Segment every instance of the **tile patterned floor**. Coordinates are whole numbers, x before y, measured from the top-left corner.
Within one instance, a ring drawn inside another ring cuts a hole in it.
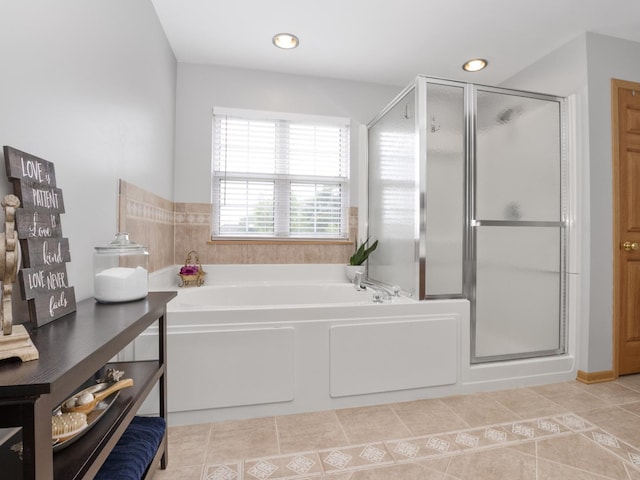
[[[339,480],[497,480],[592,480],[601,479],[640,480],[640,375],[622,377],[614,382],[590,385],[573,382],[375,406],[169,428],[169,468],[156,474],[153,480],[307,480],[316,479]]]

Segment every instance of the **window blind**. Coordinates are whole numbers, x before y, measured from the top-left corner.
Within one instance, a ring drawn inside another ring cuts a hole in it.
[[[348,237],[349,147],[349,122],[345,119],[306,118],[266,115],[262,117],[256,112],[228,114],[214,112],[212,162],[212,238],[248,237],[344,239]]]

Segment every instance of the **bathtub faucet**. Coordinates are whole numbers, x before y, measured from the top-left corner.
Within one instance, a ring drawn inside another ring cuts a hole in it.
[[[364,272],[359,271],[355,271],[354,278],[352,282],[356,290],[360,291],[365,289],[364,281],[363,276],[364,276]]]
[[[364,272],[357,271],[355,273],[353,283],[356,290],[360,291],[369,288],[374,292],[373,299],[374,303],[383,303],[384,300],[399,296],[400,292],[400,288],[396,285],[392,286],[388,286],[378,283],[374,283],[368,280],[364,279]]]

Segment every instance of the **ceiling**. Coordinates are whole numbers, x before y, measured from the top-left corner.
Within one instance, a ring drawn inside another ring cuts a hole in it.
[[[178,61],[188,63],[210,64],[276,72],[405,86],[418,74],[497,85],[555,49],[586,31],[640,42],[640,1],[634,0],[392,0],[151,0]],[[271,42],[273,35],[280,32],[295,33],[300,39],[300,46],[294,50],[279,50]],[[489,68],[477,73],[462,72],[461,65],[474,56],[489,60]]]

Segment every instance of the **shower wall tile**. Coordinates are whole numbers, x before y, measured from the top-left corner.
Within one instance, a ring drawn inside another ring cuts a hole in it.
[[[268,245],[259,244],[255,245],[247,245],[247,263],[254,264],[262,263],[263,264],[281,264],[304,263],[304,245]]]
[[[175,262],[179,264],[183,263],[189,251],[196,250],[202,264],[280,264],[303,263],[347,263],[350,256],[353,252],[353,244],[289,244],[285,242],[275,243],[237,242],[210,242],[211,222],[211,205],[207,203],[175,203],[174,207],[175,215]],[[357,238],[358,212],[356,207],[349,207],[349,239],[352,243]]]
[[[303,251],[304,255],[302,263],[315,263],[319,264],[326,263],[348,263],[349,258],[353,252],[353,245],[327,245],[320,248],[316,245],[305,245]],[[335,259],[341,259],[340,261],[336,261]]]
[[[118,228],[120,232],[128,232],[133,241],[147,246],[149,251],[149,271],[154,271],[174,264],[174,209],[173,202],[165,199],[121,179],[119,185],[118,212]]]
[[[247,245],[223,244],[217,245],[207,245],[208,248],[205,251],[206,262],[204,259],[202,263],[215,264],[244,264],[251,263],[247,261]]]
[[[355,241],[357,237],[358,233],[358,211],[357,207],[349,207],[349,237],[350,241]]]
[[[194,251],[198,252],[202,263],[208,263],[205,259],[207,251],[202,246],[199,240],[208,233],[208,228],[204,226],[184,224],[182,225],[176,225],[175,238],[175,263],[180,264],[184,263],[185,258],[190,251]]]

